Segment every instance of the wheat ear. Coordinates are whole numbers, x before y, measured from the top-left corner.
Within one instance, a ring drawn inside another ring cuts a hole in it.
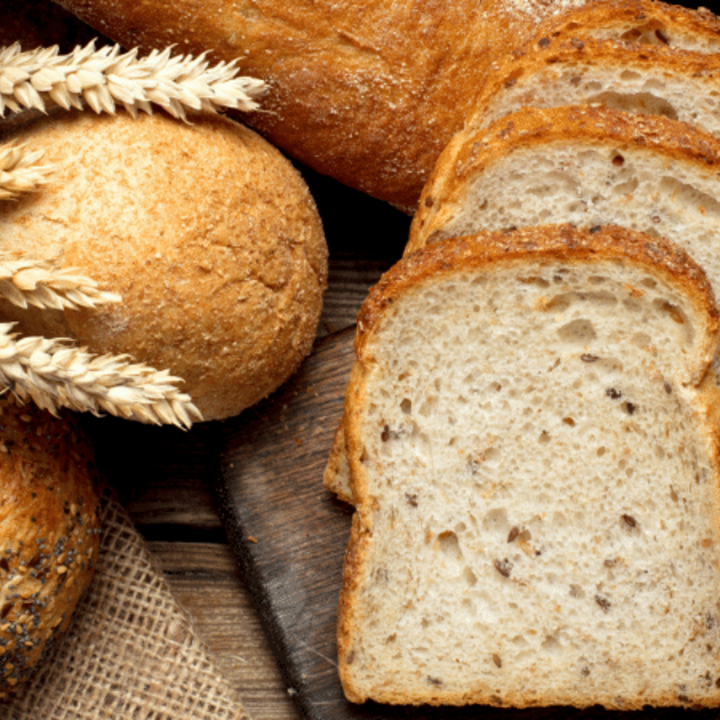
[[[19,43],[0,49],[0,115],[4,115],[6,108],[14,112],[31,108],[44,111],[48,100],[66,109],[83,107],[83,101],[98,113],[114,113],[118,103],[134,115],[140,110],[151,114],[153,105],[158,105],[177,118],[186,119],[186,109],[216,111],[223,108],[247,111],[259,109],[256,100],[267,92],[267,86],[262,80],[238,76],[236,61],[210,66],[204,53],[196,57],[171,54],[171,48],[139,58],[137,48],[122,54],[118,45],[96,48],[92,41],[84,47],[78,47],[68,54],[62,56],[56,46],[22,52]]]
[[[180,379],[145,365],[131,362],[127,356],[94,355],[64,339],[48,339],[41,337],[26,337],[18,339],[11,331],[14,323],[2,323],[0,327],[0,382],[22,400],[32,399],[38,406],[55,414],[61,406],[82,412],[88,411],[96,415],[106,412],[120,417],[155,424],[171,424],[188,429],[194,420],[201,420],[202,416],[187,394],[180,393],[175,385]]]
[[[43,150],[27,150],[25,145],[11,143],[0,147],[0,200],[12,199],[23,193],[34,191],[41,185],[45,183],[52,166],[38,164],[43,155]]]
[[[60,269],[48,263],[14,255],[0,251],[0,294],[15,305],[24,308],[32,306],[44,309],[62,310],[66,309],[93,308],[110,303],[120,302],[121,296],[116,293],[99,290],[95,281],[84,276],[77,269]]]

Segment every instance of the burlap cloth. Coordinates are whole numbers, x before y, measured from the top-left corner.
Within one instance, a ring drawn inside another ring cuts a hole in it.
[[[0,705],[0,719],[5,720],[206,720],[250,720],[232,689],[216,667],[195,633],[188,617],[174,599],[160,571],[153,564],[144,541],[112,492],[108,490],[103,497],[103,529],[98,565],[91,586],[78,607],[67,635],[35,677],[16,700]]]

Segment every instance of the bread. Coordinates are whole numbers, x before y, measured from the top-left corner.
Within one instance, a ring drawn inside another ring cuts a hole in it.
[[[661,2],[654,0],[596,0],[569,8],[565,12],[548,17],[537,24],[534,33],[536,41],[544,37],[550,40],[577,38],[614,39],[632,46],[646,48],[653,45],[711,54],[720,51],[720,19],[708,9],[689,2],[680,4]],[[520,46],[516,45],[512,51]]]
[[[470,108],[485,68],[493,57],[534,29],[540,20],[566,7],[581,4],[583,0],[456,0],[447,3],[431,2],[400,3],[389,0],[294,0],[176,0],[172,3],[131,0],[57,0],[98,31],[128,47],[139,46],[147,50],[175,44],[177,51],[196,53],[211,50],[213,60],[239,60],[242,73],[268,81],[273,91],[263,102],[263,111],[243,118],[286,153],[324,174],[412,213],[424,183],[444,145],[462,125],[464,115]]]
[[[489,63],[519,45],[544,22],[564,10],[587,5],[581,0],[456,0],[451,3],[400,3],[384,0],[300,2],[233,0],[184,0],[169,4],[132,0],[57,0],[96,29],[128,46],[158,47],[177,42],[178,51],[200,52],[210,48],[217,59],[241,59],[242,72],[269,81],[274,93],[262,103],[269,112],[256,114],[248,120],[276,145],[319,172],[411,212],[439,154],[471,110]],[[709,48],[718,24],[712,15],[649,0],[612,1],[576,20],[563,21],[573,32],[585,25],[607,28],[610,35],[645,41],[659,29],[677,30],[677,35],[706,38]]]
[[[567,222],[588,227],[613,224],[663,236],[683,247],[704,269],[713,283],[720,280],[717,239],[720,235],[720,183],[720,141],[685,124],[658,117],[623,113],[600,107],[574,106],[544,109],[525,108],[501,119],[485,131],[457,135],[442,155],[421,199],[421,206],[412,223],[406,253],[437,240],[485,230],[498,230],[547,223]]]
[[[34,195],[0,207],[3,228],[0,249],[21,252],[66,266],[79,268],[106,289],[120,293],[123,302],[95,310],[59,312],[21,310],[2,302],[3,318],[17,320],[23,333],[73,338],[97,353],[127,353],[140,361],[185,379],[181,389],[188,393],[207,421],[235,415],[270,393],[288,378],[311,349],[320,315],[327,274],[327,249],[317,208],[302,177],[282,155],[254,132],[223,117],[202,116],[185,125],[160,113],[135,120],[126,114],[97,117],[90,113],[61,113],[29,123],[4,139],[26,140],[46,151],[45,161],[58,164],[50,184]]]
[[[353,702],[456,704],[480,703],[494,706],[599,705],[620,710],[647,706],[718,706],[720,641],[720,499],[718,495],[718,387],[707,369],[717,347],[718,317],[709,283],[693,260],[664,241],[615,227],[587,231],[551,226],[444,241],[430,246],[399,262],[372,291],[358,318],[357,361],[346,396],[345,427],[356,509],[344,569],[338,633],[340,673],[346,695]]]
[[[33,405],[19,406],[7,392],[0,398],[0,700],[11,696],[43,661],[69,624],[78,600],[91,581],[97,559],[100,526],[98,514],[99,493],[92,449],[73,416],[68,414],[55,418]]]
[[[502,117],[527,106],[540,107],[587,104],[602,105],[622,110],[663,116],[689,123],[716,136],[720,136],[720,115],[717,111],[716,97],[720,75],[720,59],[717,54],[687,51],[665,46],[637,46],[615,41],[588,38],[559,41],[544,37],[526,46],[524,50],[509,56],[506,62],[498,65],[486,83],[476,105],[466,122],[465,132],[486,128]]]

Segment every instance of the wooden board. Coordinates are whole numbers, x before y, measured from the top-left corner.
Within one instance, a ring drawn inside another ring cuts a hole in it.
[[[680,711],[670,709],[628,713],[553,708],[522,711],[477,707],[463,709],[387,707],[372,703],[360,707],[345,701],[337,676],[335,634],[336,612],[343,556],[349,533],[352,509],[322,488],[322,475],[342,409],[344,393],[353,358],[353,328],[320,340],[297,376],[274,396],[239,417],[222,424],[221,468],[215,487],[218,505],[231,545],[289,688],[303,717],[313,720],[392,720],[396,718],[464,720],[481,717],[485,720],[539,720],[543,718],[670,718]]]

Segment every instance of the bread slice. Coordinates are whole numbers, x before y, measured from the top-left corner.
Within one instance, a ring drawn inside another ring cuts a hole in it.
[[[717,344],[718,318],[709,284],[691,259],[665,242],[622,229],[578,230],[565,225],[451,240],[428,247],[397,264],[372,291],[359,316],[355,366],[346,397],[345,428],[356,510],[344,568],[338,632],[340,673],[346,695],[353,702],[456,704],[480,703],[498,706],[568,705],[631,709],[647,705],[720,705],[720,500],[718,496],[718,389],[712,374],[703,380]]]
[[[694,9],[673,3],[660,2],[656,0],[594,0],[578,6],[566,8],[564,12],[550,15],[537,24],[533,36],[539,40],[545,38],[550,40],[595,38],[620,40],[630,46],[661,46],[711,54],[720,51],[720,19],[705,7]]]
[[[484,86],[475,108],[466,121],[466,128],[479,129],[486,128],[502,117],[527,106],[540,107],[587,104],[603,105],[621,110],[658,115],[686,122],[720,138],[720,106],[717,99],[720,86],[720,57],[716,54],[687,51],[672,47],[629,44],[612,40],[597,40],[592,38],[553,40],[543,35],[496,65]]]
[[[619,112],[603,107],[571,106],[545,109],[524,108],[501,119],[485,131],[462,133],[455,137],[443,153],[421,197],[421,205],[412,223],[406,253],[440,239],[470,234],[482,230],[499,230],[524,226],[568,222],[583,226],[614,224],[665,237],[683,247],[703,267],[713,284],[720,280],[720,141],[690,126],[664,118]]]

